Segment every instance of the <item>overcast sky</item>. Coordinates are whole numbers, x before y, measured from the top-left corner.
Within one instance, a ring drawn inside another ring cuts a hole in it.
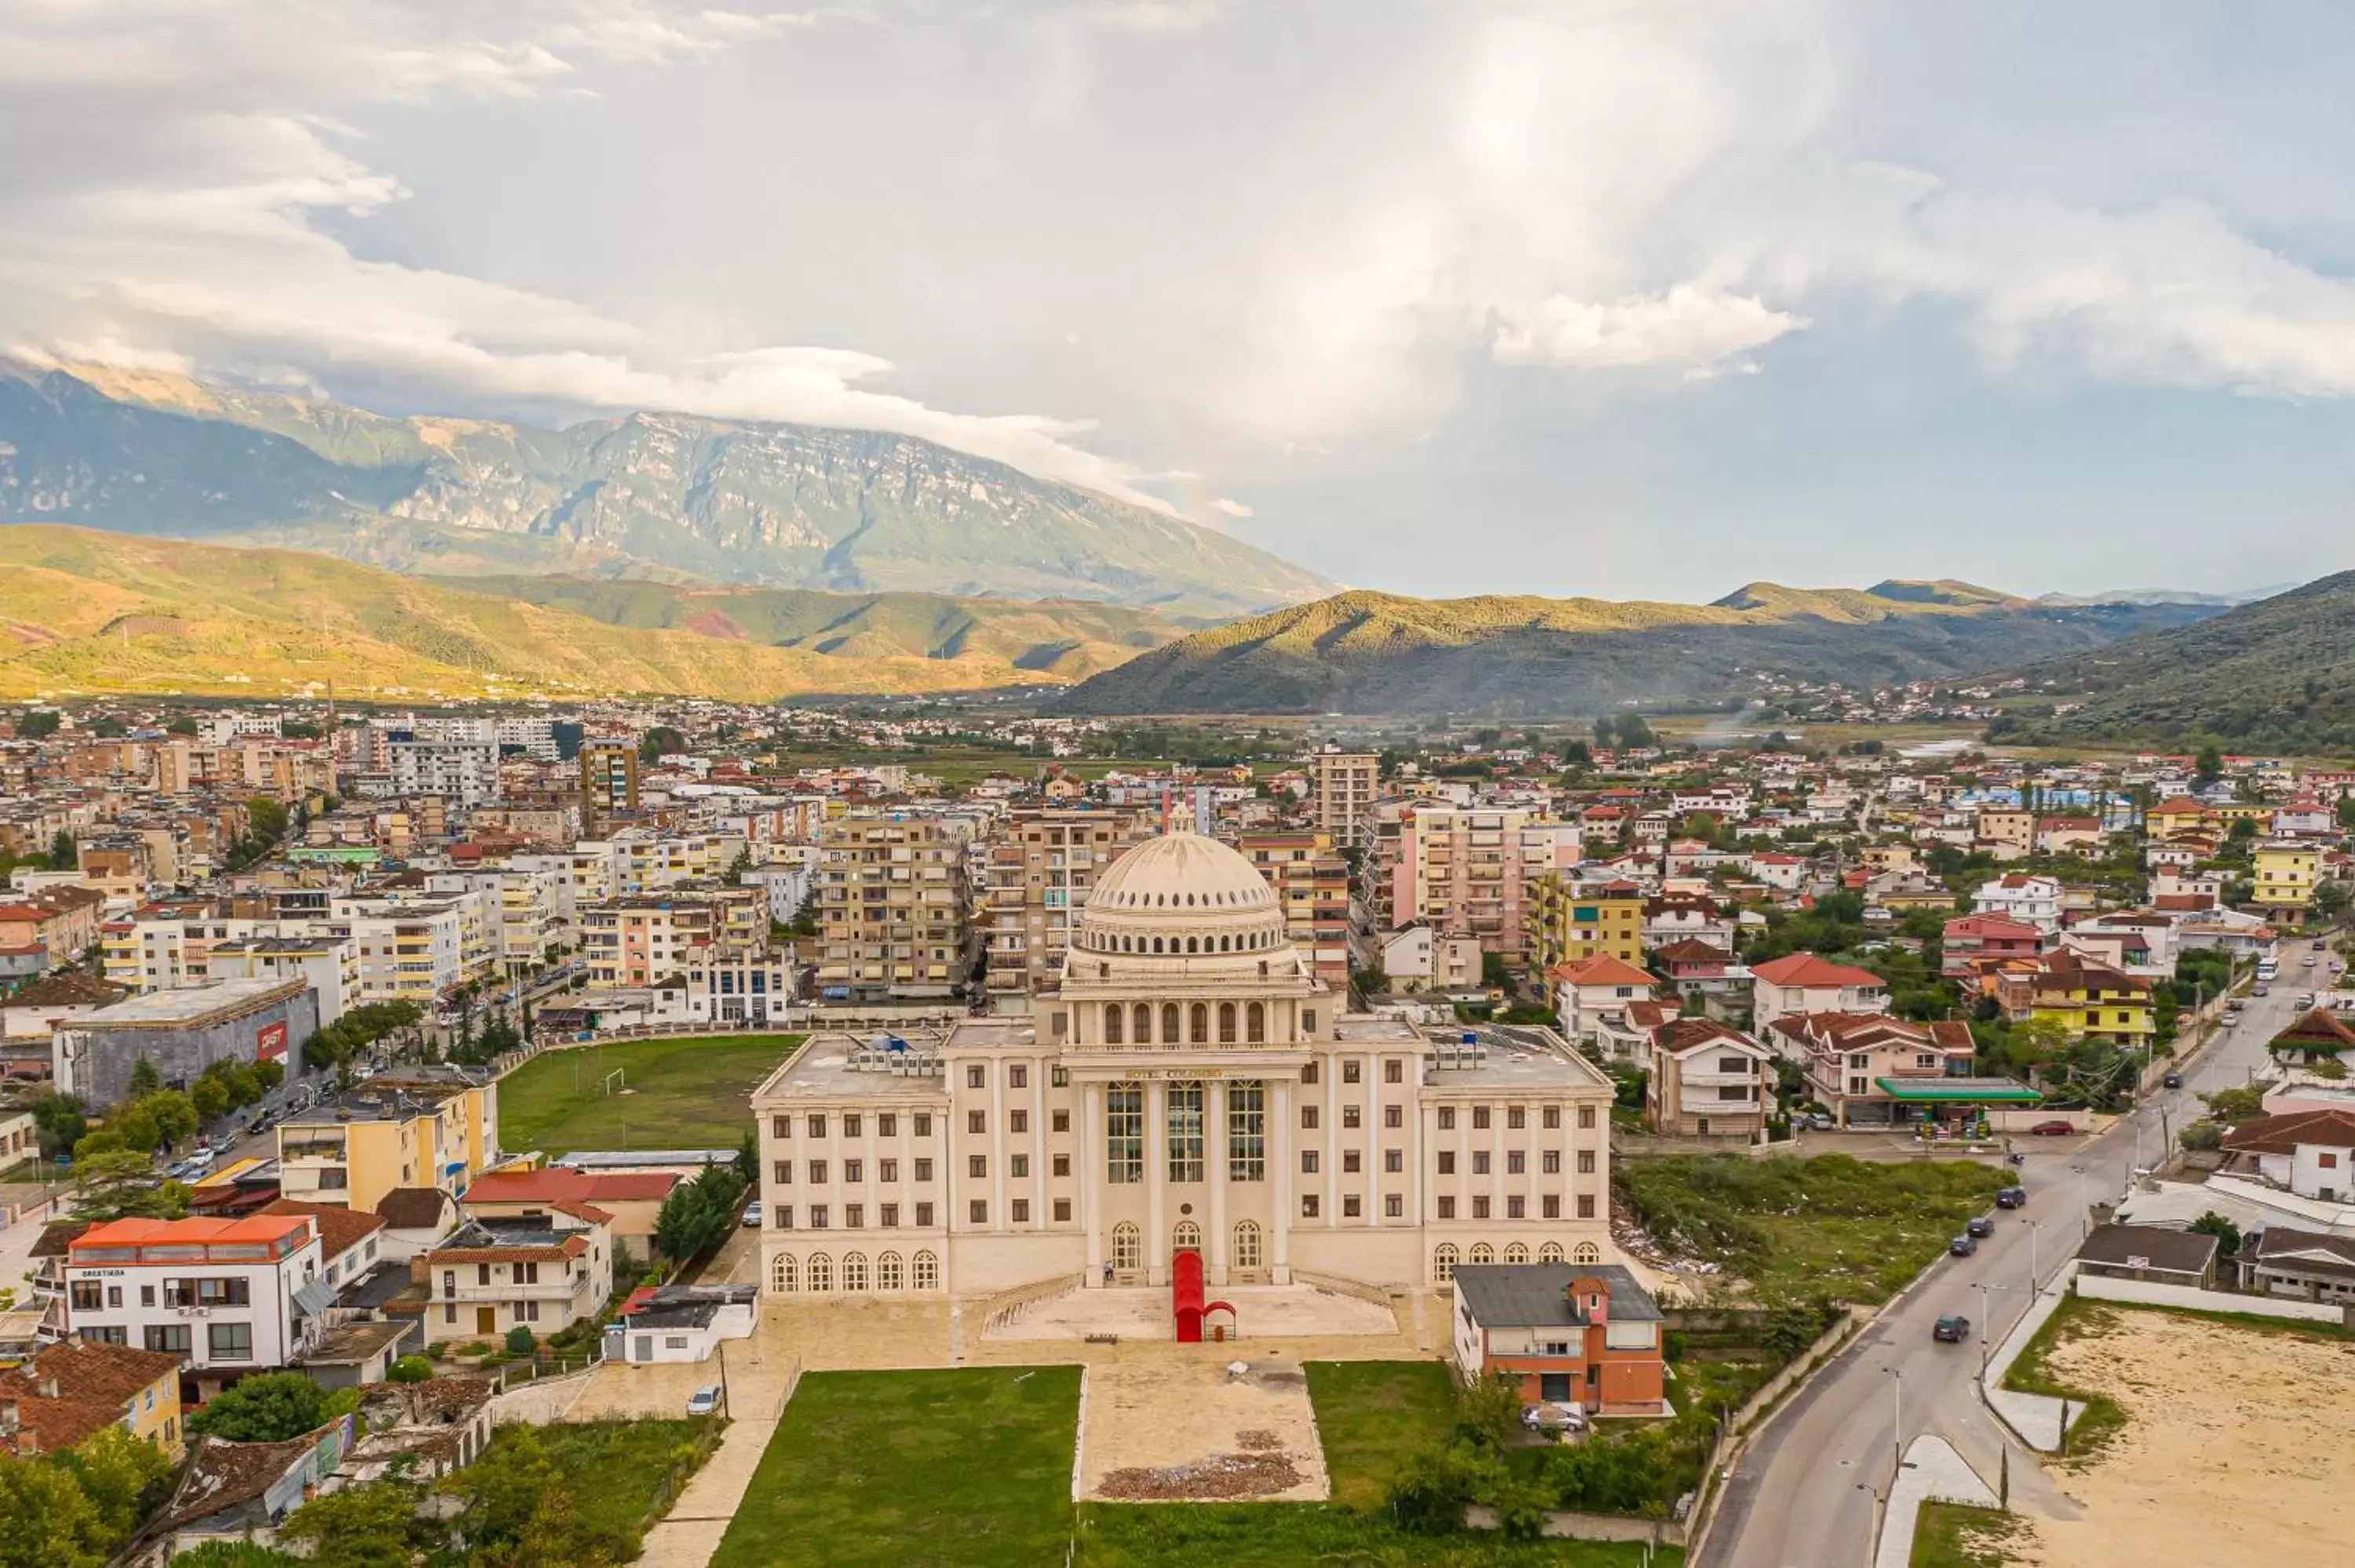
[[[1812,585],[1952,575],[2019,591],[2250,588],[2355,566],[2355,170],[2347,106],[2355,5],[1713,0],[1495,5],[1458,0],[874,0],[785,13],[603,0],[18,0],[0,7],[0,346],[314,389],[378,406],[565,418],[636,405],[900,429],[1183,513],[1348,582],[1422,594],[1498,591],[1710,599],[1754,577]]]

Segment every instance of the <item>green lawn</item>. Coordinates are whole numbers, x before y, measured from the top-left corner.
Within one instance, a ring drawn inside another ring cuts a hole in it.
[[[1910,1568],[2001,1568],[2012,1561],[2006,1545],[2020,1526],[2017,1516],[1990,1510],[1938,1502],[1924,1502],[1918,1514]]]
[[[1454,1383],[1446,1365],[1429,1361],[1307,1362],[1305,1368],[1337,1504],[1369,1511],[1381,1509],[1390,1479],[1411,1453],[1429,1444],[1444,1441],[1454,1422]]]
[[[665,1475],[675,1467],[680,1486],[708,1455],[699,1454],[690,1466],[685,1458],[719,1424],[702,1420],[645,1420],[625,1422],[553,1423],[530,1428],[570,1494],[573,1512],[602,1539],[635,1542],[652,1519],[667,1510],[669,1499],[664,1495]]]
[[[1069,1542],[1080,1368],[1069,1366],[888,1372],[813,1372],[803,1378],[714,1558],[714,1568],[766,1568],[787,1563],[824,1563],[831,1568],[979,1568],[1060,1564]]]
[[[1481,1531],[1433,1537],[1398,1531],[1381,1519],[1342,1508],[1286,1503],[1172,1505],[1091,1503],[1082,1510],[1079,1568],[1638,1568],[1645,1561],[1641,1544],[1550,1541],[1516,1543]],[[1656,1568],[1677,1568],[1684,1560],[1679,1550],[1664,1546],[1650,1559]]]
[[[575,1150],[733,1148],[751,1124],[748,1096],[799,1044],[803,1036],[776,1034],[620,1042],[544,1053],[498,1082],[500,1144],[513,1150],[538,1150],[553,1157]],[[629,1093],[607,1095],[604,1079],[618,1068]]]

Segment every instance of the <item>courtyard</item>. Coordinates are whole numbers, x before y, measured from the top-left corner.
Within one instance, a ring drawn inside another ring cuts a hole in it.
[[[510,1150],[539,1150],[552,1158],[575,1150],[733,1149],[750,1127],[749,1095],[805,1037],[792,1033],[649,1039],[546,1051],[499,1081],[500,1144]],[[622,1075],[612,1093],[607,1081],[617,1070]]]

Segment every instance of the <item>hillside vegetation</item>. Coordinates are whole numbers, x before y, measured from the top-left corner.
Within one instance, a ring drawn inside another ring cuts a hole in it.
[[[1868,686],[1983,672],[2041,654],[2098,646],[2147,628],[2173,626],[2215,612],[2205,606],[2051,607],[1963,584],[1887,582],[1868,589],[1806,589],[1753,583],[1710,605],[1497,596],[1436,601],[1359,590],[1198,632],[1088,681],[1063,699],[1071,710],[1088,713],[1482,712],[1516,715],[1592,714],[1624,705],[1714,705],[1757,692],[1761,672],[1807,682]]]
[[[644,411],[550,429],[496,420],[385,416],[334,403],[218,387],[165,375],[89,368],[70,372],[0,360],[0,521],[62,522],[120,531],[306,549],[405,570],[544,572],[703,579],[837,590],[1065,597],[1165,607],[1208,620],[1315,597],[1334,585],[1219,531],[928,441],[879,432]]]
[[[594,605],[599,613],[390,573],[312,554],[229,547],[43,525],[0,526],[0,697],[121,692],[272,695],[327,685],[352,698],[586,693],[692,694],[753,701],[801,694],[952,691],[1068,679],[1123,657],[1138,639],[1161,635],[1154,618],[1100,606],[1082,607],[1071,632],[1054,633],[1055,611],[984,605],[907,596],[749,595],[752,609],[663,611],[663,585],[613,585],[625,598]],[[554,601],[603,585],[537,585]],[[770,633],[785,624],[800,628],[787,645]]]
[[[2082,702],[2055,719],[2036,718],[2009,738],[2107,738],[2190,749],[2212,737],[2243,749],[2285,749],[2312,752],[2355,752],[2355,571],[2334,575],[2192,625],[2141,636],[2108,648],[2034,664],[2025,673],[2041,691],[2037,701]]]

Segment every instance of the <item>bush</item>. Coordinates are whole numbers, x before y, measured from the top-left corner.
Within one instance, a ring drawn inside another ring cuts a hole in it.
[[[529,1356],[536,1348],[536,1338],[527,1327],[518,1324],[510,1329],[506,1337],[506,1348],[512,1356]]]
[[[395,1383],[416,1383],[430,1380],[437,1373],[433,1361],[423,1355],[406,1355],[396,1360],[388,1370],[387,1380]]]

